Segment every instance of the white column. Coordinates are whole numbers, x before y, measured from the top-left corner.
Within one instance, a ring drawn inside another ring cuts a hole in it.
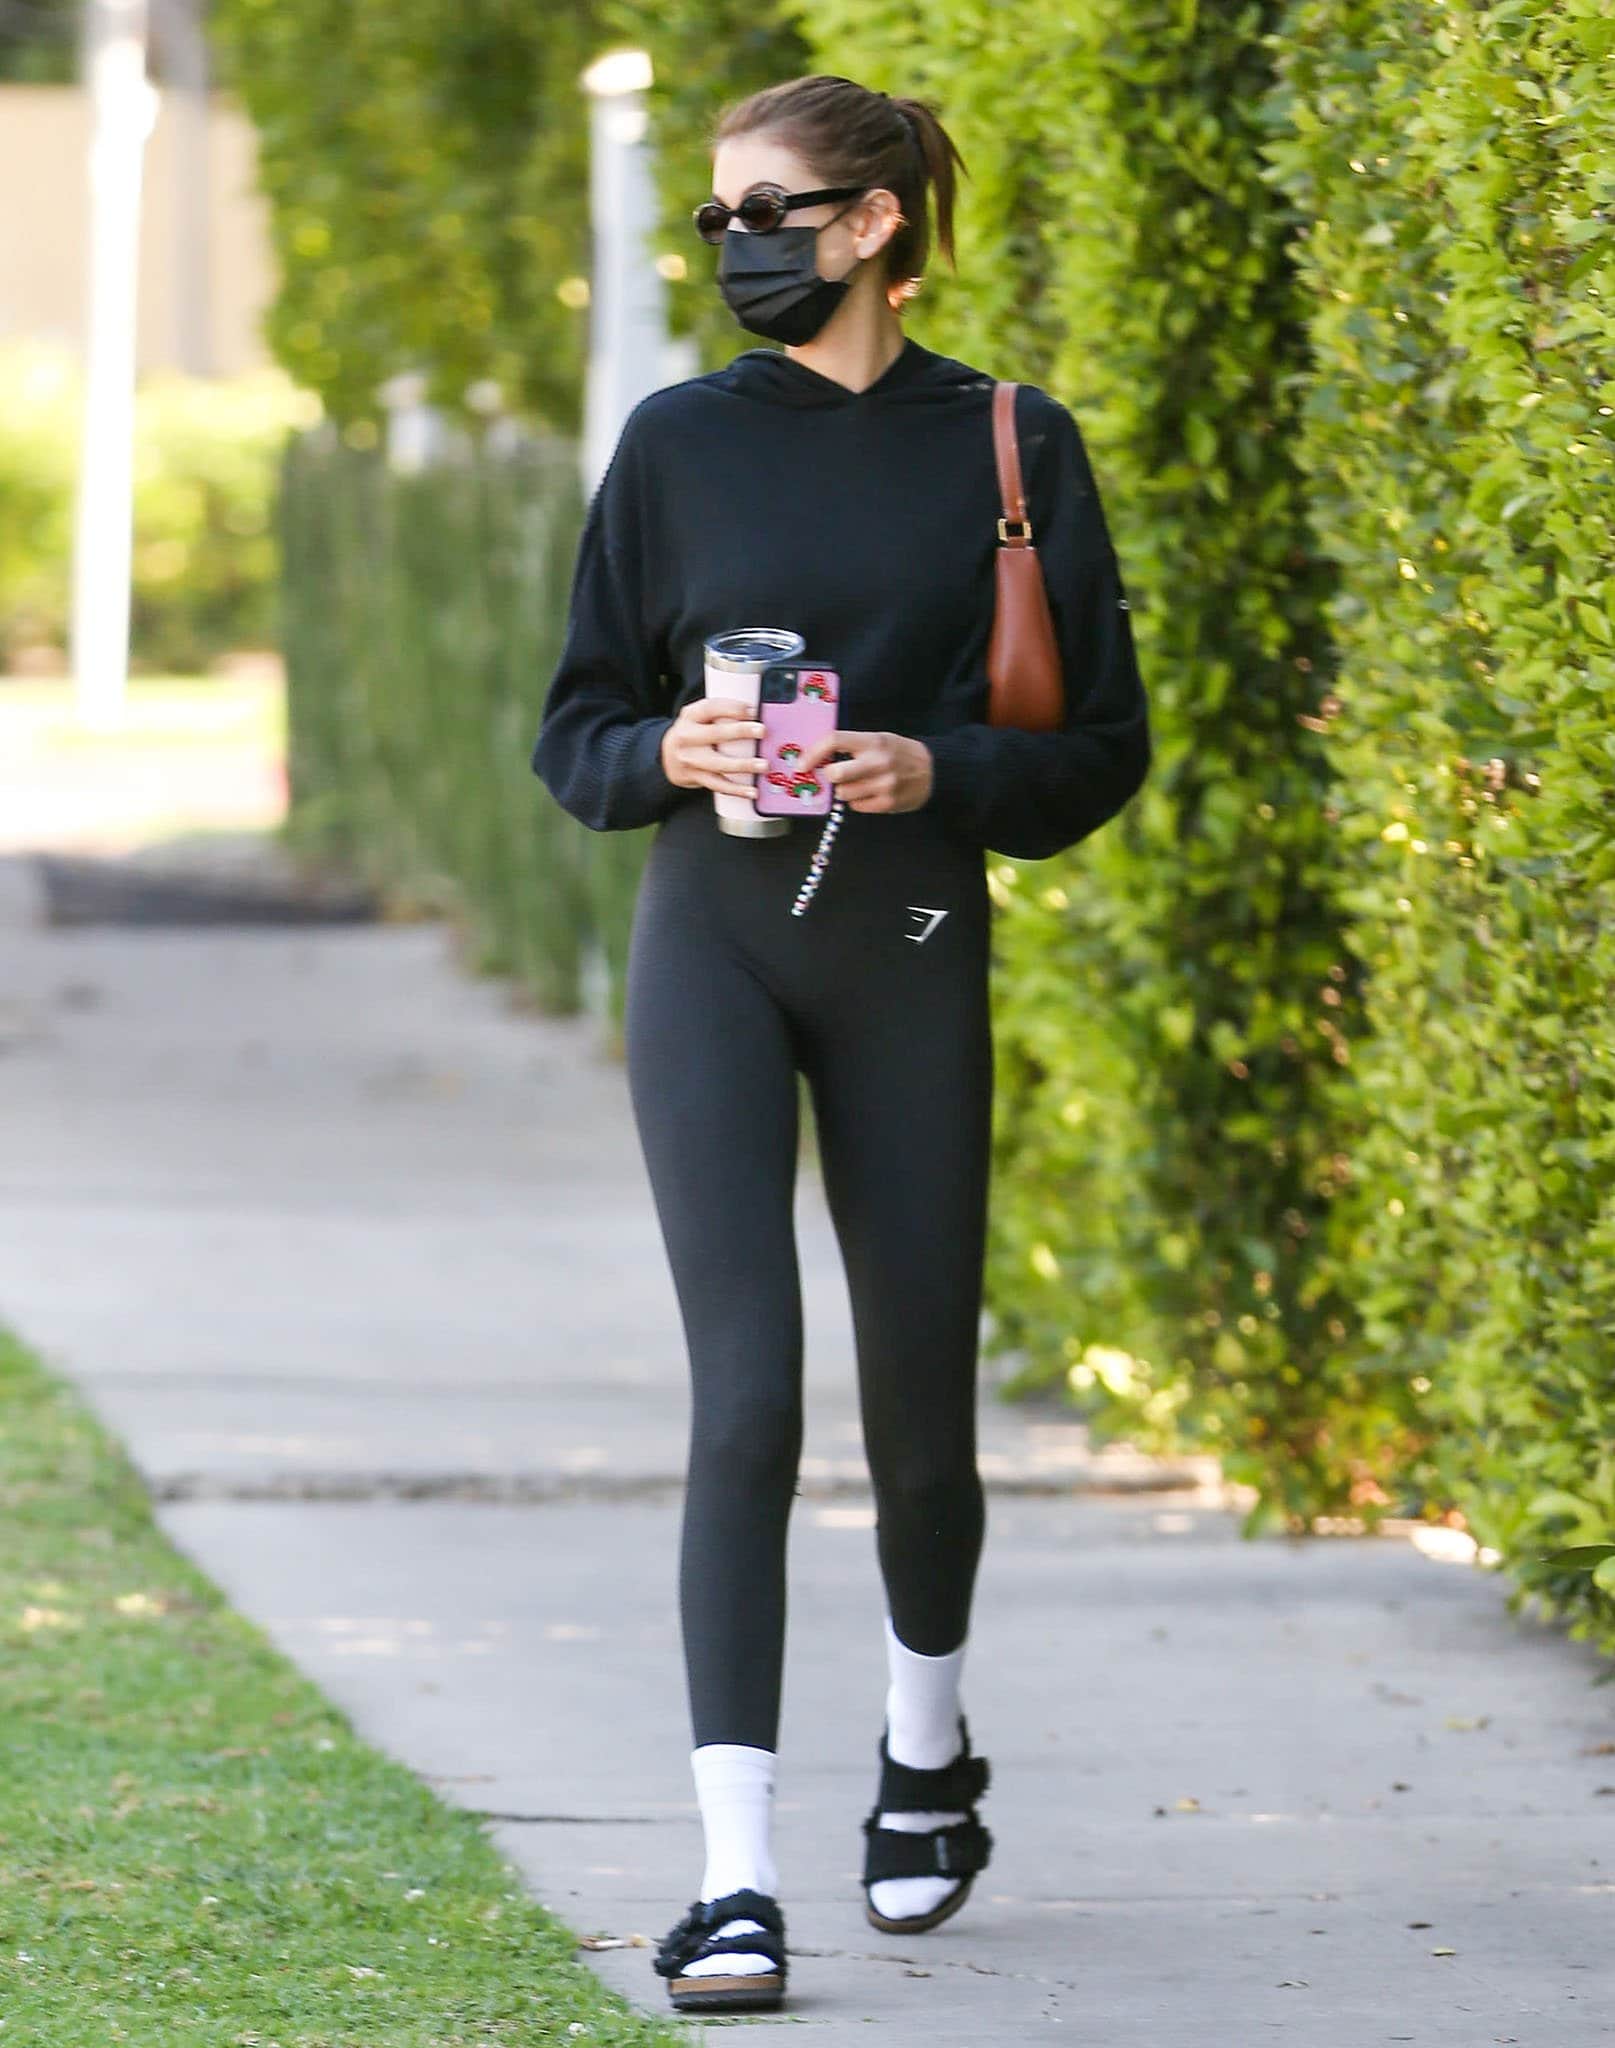
[[[657,226],[658,213],[644,95],[653,78],[647,53],[620,49],[598,58],[581,77],[591,99],[590,189],[594,263],[590,287],[590,341],[581,460],[585,492],[591,495],[603,474],[629,412],[640,399],[665,383],[680,357],[669,348],[664,281],[656,268],[649,241]]]
[[[77,713],[82,725],[115,726],[122,717],[128,673],[137,283],[142,168],[145,144],[154,122],[158,99],[145,75],[146,0],[88,0],[84,59],[91,114],[89,163],[89,259],[83,419],[79,467],[71,637]]]

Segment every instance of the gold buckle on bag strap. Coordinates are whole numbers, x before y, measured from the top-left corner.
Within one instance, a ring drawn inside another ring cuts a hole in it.
[[[1031,544],[1032,527],[1029,519],[1011,519],[1001,515],[997,523],[998,539],[1005,544]],[[1020,531],[1013,536],[1005,530],[1011,525],[1019,527]]]

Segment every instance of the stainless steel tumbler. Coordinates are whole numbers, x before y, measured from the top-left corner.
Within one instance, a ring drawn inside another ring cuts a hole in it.
[[[747,705],[754,718],[758,708],[762,672],[773,664],[796,659],[806,651],[803,636],[787,628],[739,628],[712,636],[704,642],[705,695],[737,699]],[[788,830],[790,822],[786,817],[759,816],[751,796],[713,791],[713,800],[720,829],[731,834],[754,837],[774,836]],[[717,752],[753,759],[759,750],[754,738],[717,742]]]

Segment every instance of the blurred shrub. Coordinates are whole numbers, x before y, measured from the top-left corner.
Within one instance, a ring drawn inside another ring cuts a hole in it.
[[[293,438],[287,449],[280,517],[284,557],[281,640],[287,663],[292,831],[334,850],[392,892],[426,889],[455,911],[473,968],[512,975],[548,1010],[577,1008],[584,947],[597,942],[611,970],[610,1010],[620,1018],[620,957],[645,835],[592,835],[549,799],[529,767],[547,679],[558,657],[582,507],[573,445],[540,437],[495,445],[460,436],[443,460],[417,473],[399,473],[378,450],[349,447],[328,426]]]
[[[697,333],[709,363],[731,353],[740,330],[708,287],[716,254],[694,238],[688,213],[710,190],[703,123],[725,99],[803,67],[805,41],[770,5],[748,9],[732,0],[654,9],[641,0],[593,0],[565,10],[514,7],[506,0],[394,0],[386,7],[333,8],[324,0],[218,0],[209,20],[222,81],[238,95],[258,127],[259,182],[268,200],[281,284],[266,330],[277,357],[344,424],[378,417],[378,387],[398,373],[422,373],[429,401],[455,412],[485,379],[498,385],[507,408],[565,432],[578,428],[587,340],[590,252],[587,101],[579,77],[593,58],[629,43],[654,50],[666,174],[664,226],[656,247],[666,259],[672,329]]]
[[[509,406],[569,429],[576,423],[588,315],[573,286],[588,270],[587,112],[578,74],[609,40],[591,7],[521,8],[503,0],[390,0],[388,5],[333,7],[325,0],[219,0],[210,19],[223,79],[238,93],[259,129],[259,181],[268,198],[281,282],[266,330],[279,361],[343,423],[377,415],[379,384],[404,371],[426,374],[429,400],[456,409],[477,382],[495,380]]]
[[[234,647],[268,645],[272,637],[275,555],[271,526],[278,454],[287,426],[308,419],[312,402],[277,371],[223,381],[160,376],[144,380],[136,396],[132,658],[144,670],[193,671]],[[39,641],[66,648],[71,604],[73,521],[82,394],[76,367],[66,354],[13,344],[0,349],[0,655]]]
[[[11,0],[9,6],[0,9],[0,82],[31,85],[72,83],[77,76],[80,31],[79,10],[74,0],[26,0],[26,6]]]
[[[70,594],[75,473],[79,404],[78,386],[65,354],[14,343],[0,345],[0,668],[11,649],[36,642],[65,647]]]
[[[222,382],[166,376],[147,381],[140,394],[137,412],[133,632],[135,649],[145,663],[171,670],[199,668],[213,654],[233,646],[271,644],[276,558],[272,521],[278,455],[288,427],[307,421],[319,408],[281,373],[271,371]]]

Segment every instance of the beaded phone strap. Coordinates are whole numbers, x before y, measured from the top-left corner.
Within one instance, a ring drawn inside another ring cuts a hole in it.
[[[791,915],[801,916],[810,903],[822,877],[835,836],[840,827],[845,809],[844,799],[837,797],[833,802],[821,834],[819,843],[810,860],[808,873],[791,907]]]

